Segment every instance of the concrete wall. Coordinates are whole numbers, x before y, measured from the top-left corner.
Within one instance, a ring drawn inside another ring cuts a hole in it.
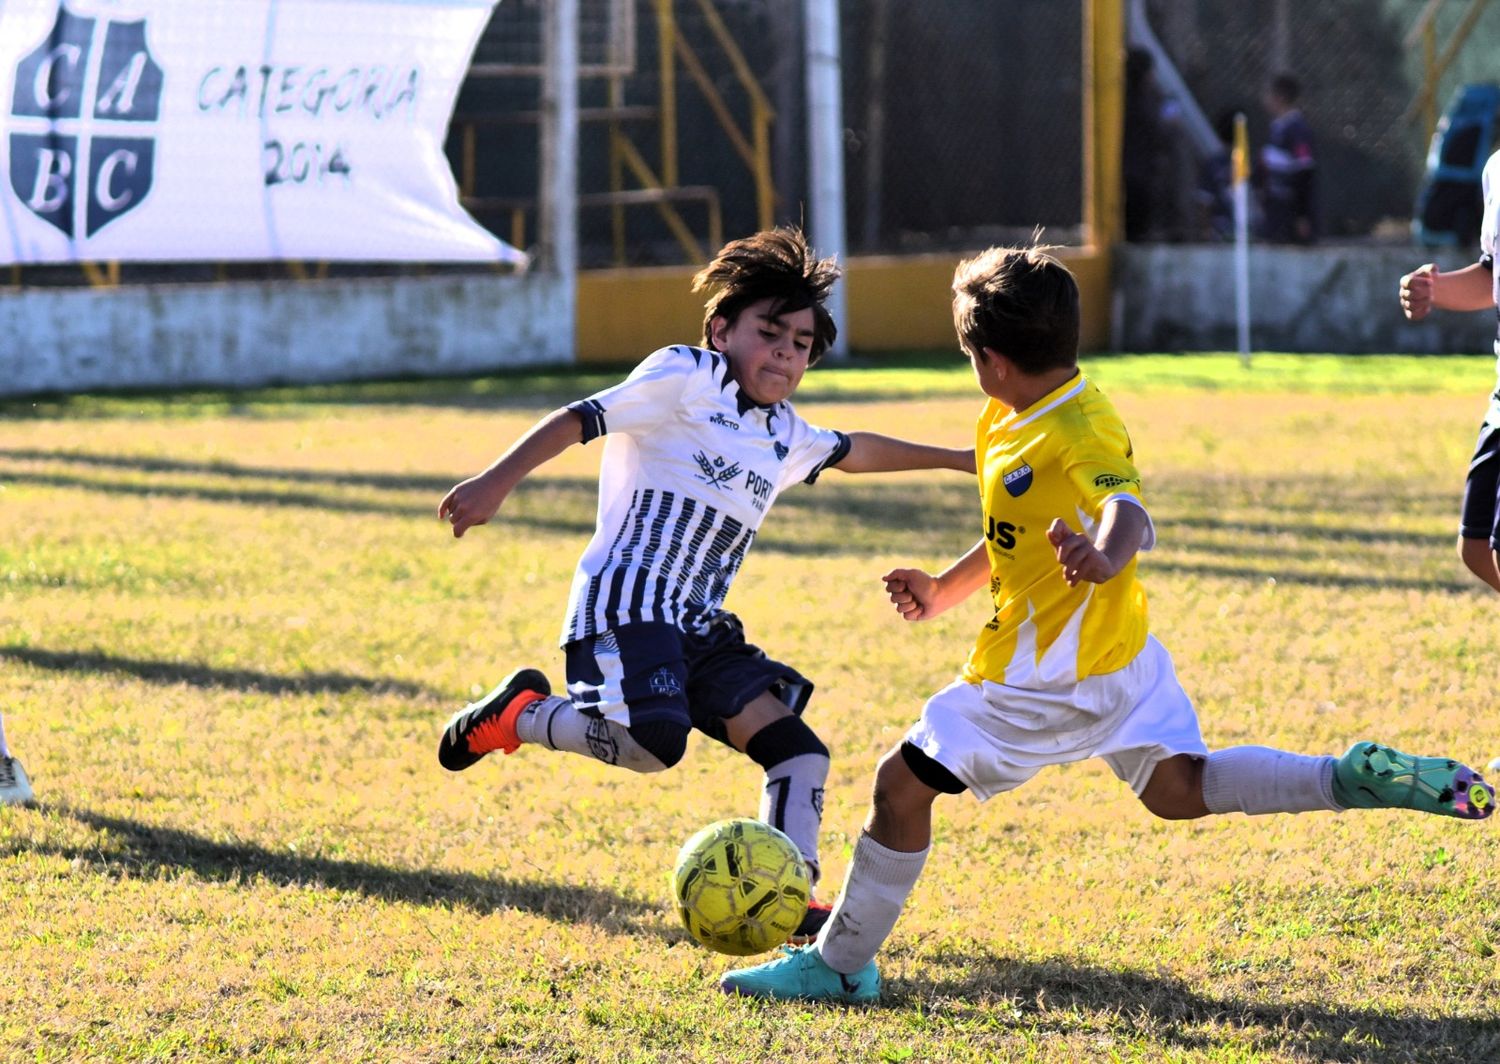
[[[1350,353],[1488,353],[1496,336],[1495,312],[1466,314],[1436,312],[1423,323],[1408,323],[1401,314],[1397,294],[1400,275],[1427,261],[1436,261],[1443,270],[1464,267],[1477,259],[1476,251],[1330,245],[1305,248],[1254,246],[1250,250],[1251,345],[1254,350]],[[1137,245],[1118,248],[1115,265],[1114,347],[1126,351],[1233,350],[1237,349],[1232,248],[1220,245]]]
[[[296,282],[245,282],[90,289],[0,289],[0,395],[135,388],[236,387],[403,376],[456,375],[536,363],[559,363],[573,360],[569,292],[558,279],[541,272],[518,275],[494,274]]]

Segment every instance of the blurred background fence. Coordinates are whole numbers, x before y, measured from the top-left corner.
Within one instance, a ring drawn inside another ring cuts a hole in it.
[[[1454,88],[1466,82],[1499,78],[1500,6],[1477,0],[1436,4],[1426,0],[1321,0],[1317,4],[1284,0],[1146,0],[1151,23],[1210,121],[1216,126],[1237,109],[1248,115],[1252,144],[1264,144],[1269,122],[1260,99],[1266,82],[1278,72],[1292,73],[1302,85],[1301,105],[1315,135],[1321,229],[1326,238],[1405,237],[1434,120]],[[1156,238],[1188,239],[1204,235],[1198,218],[1180,211],[1164,220]],[[1426,99],[1423,91],[1429,65],[1451,48],[1453,61]],[[1177,188],[1188,178],[1179,174]]]
[[[1057,243],[1082,242],[1083,3],[1075,0],[844,0],[841,7],[849,249],[873,253],[960,249],[1025,237],[1038,225]],[[719,234],[747,233],[771,218],[797,222],[806,198],[802,4],[797,0],[583,0],[581,263],[586,266],[690,262]],[[1149,24],[1209,125],[1239,110],[1248,116],[1253,144],[1263,144],[1270,124],[1260,97],[1269,78],[1282,71],[1297,76],[1316,145],[1321,230],[1326,240],[1406,239],[1432,123],[1456,85],[1500,77],[1500,5],[1480,0],[1256,0],[1141,0]],[[495,233],[523,245],[534,231],[536,68],[540,53],[541,0],[505,0],[496,11],[463,96],[450,150],[472,209]],[[1180,102],[1166,99],[1153,129],[1128,121],[1125,151],[1149,153],[1158,197],[1144,241],[1215,240],[1199,198],[1205,159],[1185,128]],[[1424,101],[1424,80],[1434,61],[1451,60]]]
[[[1025,234],[1043,224],[1055,240],[1078,240],[1082,197],[1082,3],[1051,0],[945,0],[941,5],[902,0],[864,0],[842,3],[843,85],[849,240],[853,251],[913,251],[960,248]],[[703,252],[715,233],[744,234],[765,223],[802,220],[807,184],[802,2],[794,0],[583,0],[580,255],[585,266],[692,262],[695,248],[679,236],[685,226]],[[535,231],[528,190],[535,188],[537,85],[531,75],[540,53],[541,0],[505,0],[496,11],[461,99],[450,147],[471,211],[508,240]],[[665,206],[656,195],[677,188]]]

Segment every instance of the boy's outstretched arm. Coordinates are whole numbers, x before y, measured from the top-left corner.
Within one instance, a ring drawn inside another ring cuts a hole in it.
[[[986,584],[991,573],[985,541],[981,538],[969,551],[936,577],[918,569],[894,569],[883,576],[887,592],[898,613],[907,621],[931,619],[955,605]]]
[[[1455,271],[1444,273],[1434,264],[1428,263],[1402,277],[1400,283],[1400,299],[1404,315],[1412,321],[1422,321],[1432,309],[1460,311],[1476,311],[1494,308],[1493,275],[1489,268],[1478,262]]]
[[[976,473],[973,448],[953,449],[922,444],[870,432],[854,432],[848,434],[850,449],[843,459],[832,467],[847,473],[862,473],[925,469],[948,469],[971,474]]]
[[[454,538],[461,537],[468,528],[486,523],[497,511],[507,496],[532,470],[560,454],[570,446],[582,442],[582,417],[571,409],[561,408],[543,418],[484,471],[454,486],[444,497],[439,508],[439,517],[451,523]]]
[[[1096,541],[1091,541],[1084,533],[1074,531],[1061,517],[1054,520],[1048,530],[1048,537],[1054,548],[1065,578],[1071,587],[1083,581],[1103,584],[1123,569],[1140,549],[1148,526],[1149,518],[1142,507],[1133,503],[1113,501],[1106,504],[1102,512]]]

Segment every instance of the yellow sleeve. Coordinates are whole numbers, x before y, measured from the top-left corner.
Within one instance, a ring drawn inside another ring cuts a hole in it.
[[[1140,475],[1130,457],[1131,449],[1128,437],[1122,428],[1114,432],[1092,433],[1075,441],[1068,449],[1065,461],[1066,473],[1081,503],[1080,508],[1092,518],[1096,518],[1107,501],[1113,497],[1125,495],[1145,507]]]

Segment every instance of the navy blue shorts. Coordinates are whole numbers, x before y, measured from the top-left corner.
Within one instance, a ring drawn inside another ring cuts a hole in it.
[[[1487,423],[1481,426],[1475,451],[1470,463],[1463,497],[1460,536],[1469,539],[1487,539],[1493,548],[1500,549],[1500,506],[1497,502],[1497,494],[1500,490],[1500,426]]]
[[[580,711],[629,726],[649,721],[672,722],[688,725],[721,742],[728,742],[724,721],[737,715],[751,701],[768,690],[800,716],[812,693],[814,685],[793,668],[774,660],[745,640],[742,624],[731,612],[717,613],[706,635],[700,636],[660,622],[624,625],[565,645],[567,692]]]

